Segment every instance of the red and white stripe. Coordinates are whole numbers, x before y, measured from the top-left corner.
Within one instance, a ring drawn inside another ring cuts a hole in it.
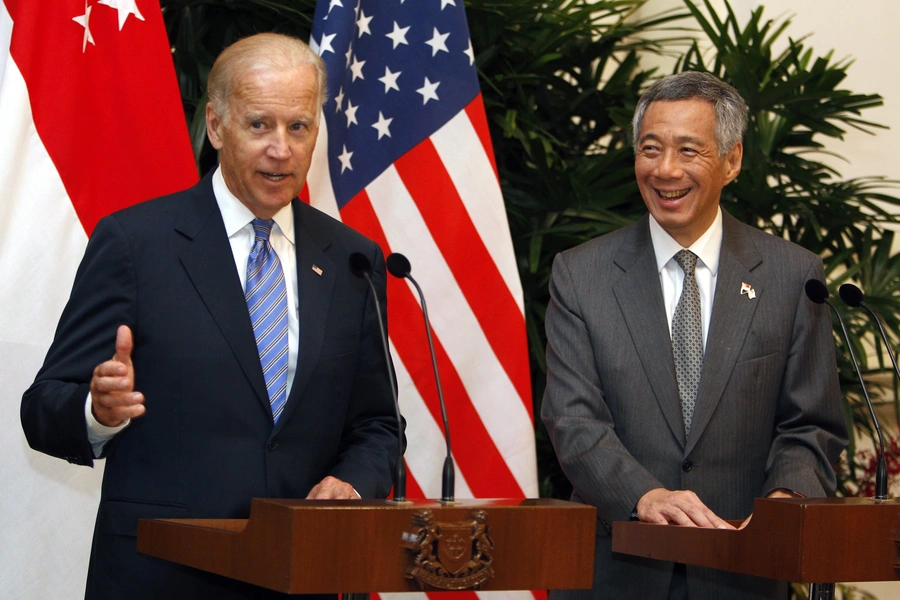
[[[159,3],[152,0],[138,0],[134,6],[142,19],[118,9],[95,0],[56,0],[52,3],[29,0],[0,0],[0,282],[0,407],[7,418],[0,419],[0,451],[5,456],[4,493],[0,498],[0,540],[0,598],[74,598],[82,595],[103,465],[87,470],[29,450],[17,418],[21,396],[41,365],[90,233],[101,216],[144,199],[186,187],[197,179]],[[85,43],[85,28],[73,19],[87,14],[94,44]],[[119,14],[126,18],[119,28]]]
[[[452,120],[389,167],[340,211],[339,218],[379,243],[385,253],[401,252],[411,260],[413,274],[426,294],[454,447],[459,497],[536,497],[537,482],[530,383],[521,287],[480,95]],[[418,297],[410,284],[390,277],[388,288],[389,331],[400,391],[401,408],[407,420],[409,480],[426,497],[439,497],[444,450],[440,410]],[[334,216],[338,213],[330,187],[326,161],[316,159],[309,178],[311,203]],[[321,126],[318,148],[327,148],[327,131]]]

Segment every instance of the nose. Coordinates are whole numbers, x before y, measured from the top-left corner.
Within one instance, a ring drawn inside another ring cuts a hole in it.
[[[269,144],[267,148],[267,154],[270,158],[278,160],[285,160],[290,157],[291,152],[287,132],[278,130],[273,133],[269,141]]]
[[[656,176],[662,179],[678,179],[682,177],[683,173],[678,157],[677,152],[672,150],[667,150],[661,155],[657,165]]]

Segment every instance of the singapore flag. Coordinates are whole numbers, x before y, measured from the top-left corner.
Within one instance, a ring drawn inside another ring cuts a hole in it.
[[[100,217],[120,208],[192,185],[197,178],[171,56],[158,0],[0,0],[0,286],[0,452],[4,457],[3,493],[0,497],[0,598],[82,598],[103,462],[93,469],[75,466],[29,450],[18,419],[20,398],[42,363],[89,235]]]

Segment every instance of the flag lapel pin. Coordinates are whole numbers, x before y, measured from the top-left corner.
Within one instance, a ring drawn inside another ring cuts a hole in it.
[[[750,284],[742,282],[740,291],[741,295],[745,295],[751,300],[756,297],[756,291],[752,288]]]
[[[316,273],[317,275],[321,276],[323,272],[321,268],[314,264],[312,266],[312,271]]]

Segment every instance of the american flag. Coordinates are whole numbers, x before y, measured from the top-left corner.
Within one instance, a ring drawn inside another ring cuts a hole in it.
[[[386,255],[395,251],[406,255],[427,299],[452,436],[458,497],[536,497],[537,483],[532,406],[522,295],[499,183],[462,0],[319,0],[310,44],[328,64],[328,99],[324,106],[324,121],[309,178],[310,202],[379,242]],[[398,377],[401,409],[408,422],[408,496],[440,498],[444,447],[438,398],[418,298],[406,281],[389,278],[388,297],[391,348]]]

